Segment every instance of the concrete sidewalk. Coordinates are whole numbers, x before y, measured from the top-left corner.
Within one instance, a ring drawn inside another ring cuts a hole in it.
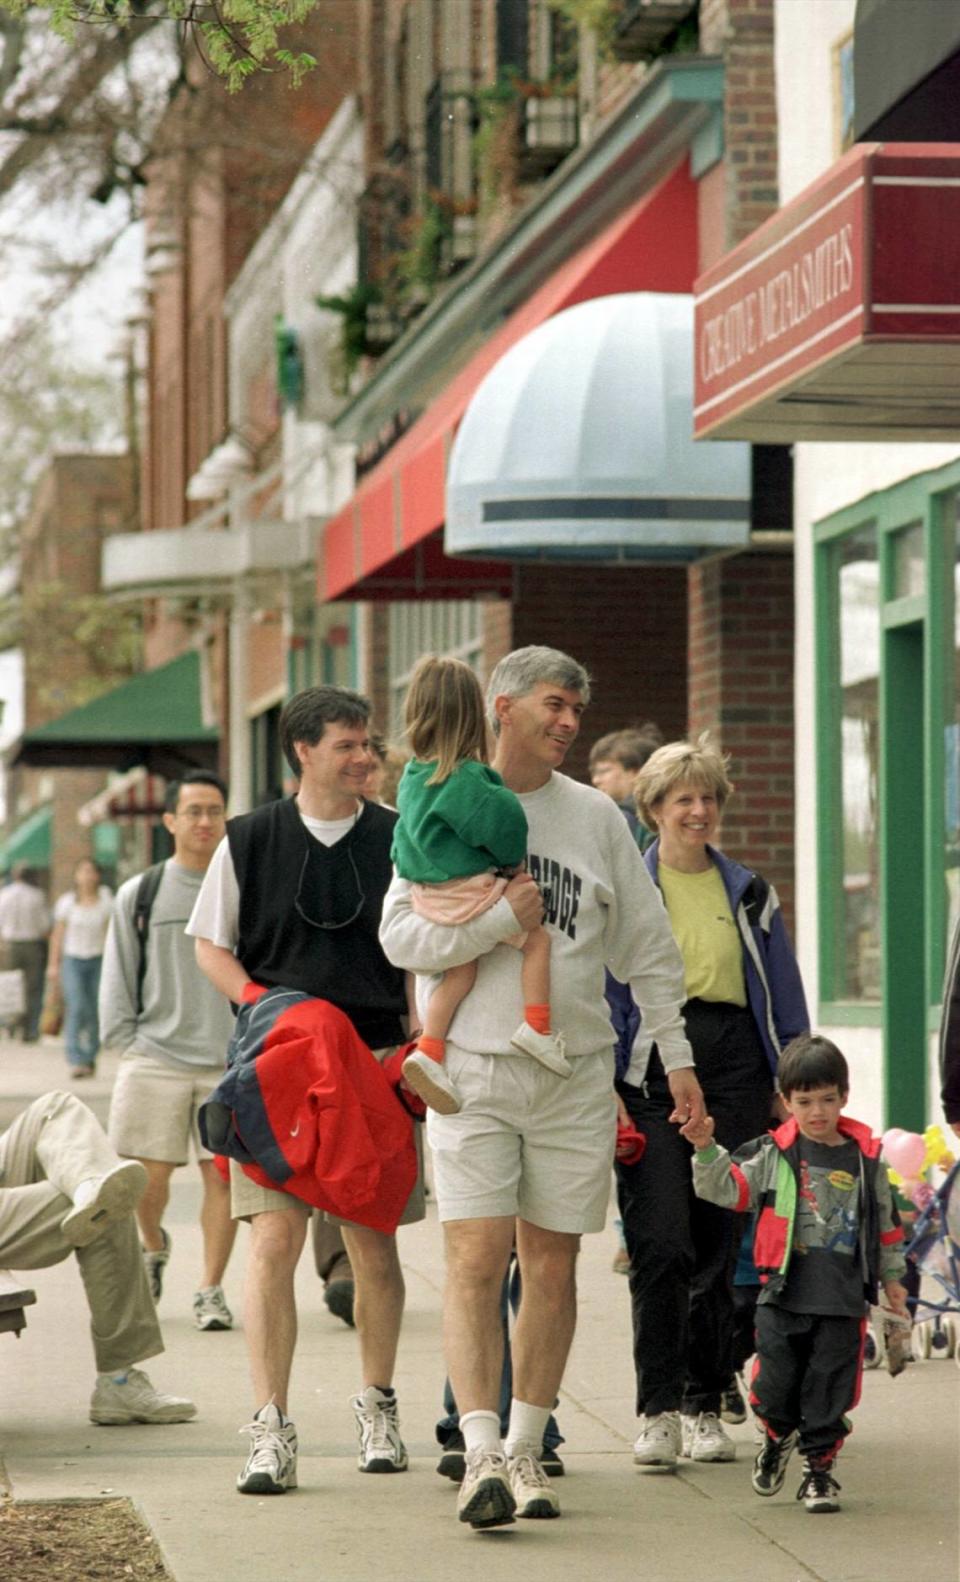
[[[128,1494],[146,1514],[177,1582],[233,1577],[252,1582],[467,1582],[491,1576],[519,1582],[674,1582],[700,1576],[712,1582],[952,1582],[960,1568],[958,1523],[960,1371],[951,1361],[913,1365],[898,1380],[868,1372],[851,1439],[838,1468],[844,1510],[829,1522],[814,1520],[794,1499],[800,1463],[793,1463],[782,1496],[761,1501],[750,1490],[751,1429],[734,1427],[740,1457],[734,1465],[684,1466],[676,1476],[643,1476],[632,1466],[633,1393],[627,1282],[612,1272],[613,1232],[583,1239],[579,1328],[557,1415],[566,1439],[561,1519],[473,1534],[454,1520],[454,1485],[436,1476],[433,1430],[444,1372],[440,1354],[441,1248],[436,1216],[399,1234],[407,1285],[407,1311],[396,1383],[412,1470],[401,1477],[361,1477],[356,1469],[351,1395],[358,1383],[356,1336],[327,1313],[307,1255],[298,1274],[301,1326],[292,1401],[301,1443],[298,1493],[271,1499],[241,1498],[233,1487],[248,1441],[236,1432],[252,1411],[242,1333],[198,1334],[189,1309],[199,1261],[196,1170],[178,1171],[168,1221],[175,1243],[160,1310],[168,1352],[145,1365],[157,1386],[192,1395],[200,1408],[196,1422],[168,1427],[96,1428],[86,1418],[93,1366],[79,1276],[72,1260],[33,1277],[39,1300],[19,1341],[0,1335],[0,1472],[18,1499]],[[67,1082],[59,1044],[28,1048],[0,1044],[0,1127],[30,1098]],[[108,1059],[96,1081],[68,1085],[105,1117],[113,1067]],[[247,1233],[242,1226],[226,1289],[236,1315],[240,1312]]]

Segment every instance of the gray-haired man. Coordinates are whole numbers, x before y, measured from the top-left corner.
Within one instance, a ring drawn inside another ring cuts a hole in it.
[[[703,1105],[679,1011],[684,995],[682,964],[665,915],[625,823],[610,798],[557,772],[577,735],[590,680],[582,665],[555,649],[528,646],[505,657],[492,673],[487,707],[497,742],[494,766],[521,799],[529,825],[527,873],[511,880],[498,904],[469,924],[449,928],[432,924],[411,911],[408,883],[395,878],[385,902],[381,939],[390,960],[421,975],[420,1000],[429,999],[432,976],[465,961],[479,960],[476,986],[452,1020],[446,1065],[464,1100],[456,1116],[428,1115],[439,1210],[446,1242],[445,1344],[466,1447],[466,1468],[458,1505],[458,1517],[476,1527],[559,1514],[559,1501],[539,1462],[544,1428],[559,1388],[575,1326],[575,1266],[581,1233],[604,1227],[615,1134],[612,1034],[603,995],[604,967],[631,984],[649,1035],[656,1039],[678,1107],[700,1113]],[[552,1014],[565,1035],[574,1073],[564,1080],[511,1051],[510,1039],[521,1005],[519,959],[503,941],[544,918],[551,930]],[[502,1349],[499,1297],[515,1234],[524,1289],[513,1341],[514,1397],[506,1443],[501,1445],[497,1408]]]

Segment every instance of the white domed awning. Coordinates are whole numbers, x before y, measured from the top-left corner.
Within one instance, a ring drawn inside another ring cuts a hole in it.
[[[747,443],[695,444],[692,436],[693,302],[689,295],[630,293],[595,298],[561,312],[534,329],[505,353],[476,390],[457,433],[447,477],[445,548],[447,555],[610,563],[645,560],[679,562],[748,543],[750,515],[750,447]]]

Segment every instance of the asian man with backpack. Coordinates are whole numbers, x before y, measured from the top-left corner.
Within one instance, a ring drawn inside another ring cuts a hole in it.
[[[197,968],[193,944],[184,931],[212,855],[225,832],[226,785],[212,772],[195,769],[167,786],[163,822],[173,841],[173,856],[125,882],[117,893],[105,950],[98,1003],[103,1042],[122,1051],[110,1108],[107,1135],[119,1155],[140,1160],[148,1174],[147,1187],[136,1210],[146,1270],[155,1302],[159,1300],[172,1240],[163,1223],[173,1171],[196,1155],[202,1178],[203,1265],[193,1303],[195,1324],[201,1331],[230,1329],[233,1320],[221,1286],[235,1236],[236,1222],[231,1219],[228,1186],[198,1134],[197,1111],[223,1074],[223,1054],[234,1026],[230,1006]]]

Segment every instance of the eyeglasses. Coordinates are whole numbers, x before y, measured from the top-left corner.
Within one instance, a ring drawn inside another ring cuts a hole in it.
[[[175,816],[183,818],[192,823],[197,823],[208,817],[212,823],[225,819],[225,808],[221,807],[212,808],[208,807],[189,806],[178,811]]]
[[[357,894],[357,904],[350,916],[340,921],[318,920],[310,916],[301,903],[301,894],[311,855],[311,837],[305,834],[305,849],[294,902],[294,908],[301,920],[311,927],[324,931],[338,931],[350,926],[358,919],[367,902],[351,847],[347,847],[347,854]]]

